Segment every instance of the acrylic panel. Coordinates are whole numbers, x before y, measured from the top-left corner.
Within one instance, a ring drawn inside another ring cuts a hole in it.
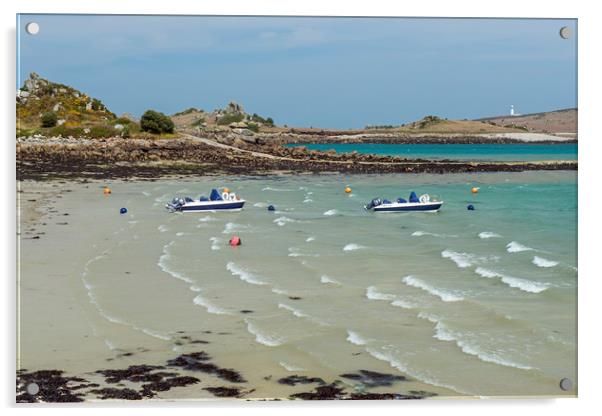
[[[121,400],[378,400],[577,396],[577,20],[569,19],[397,18],[74,15],[17,15],[16,153],[18,198],[17,343],[17,402],[55,402]]]

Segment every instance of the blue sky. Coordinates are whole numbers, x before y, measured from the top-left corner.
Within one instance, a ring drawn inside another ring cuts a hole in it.
[[[231,100],[241,103],[247,112],[270,116],[280,125],[343,128],[363,127],[368,124],[398,124],[416,120],[430,114],[456,119],[475,118],[508,113],[511,103],[521,114],[576,106],[576,39],[563,40],[558,33],[561,26],[568,26],[576,33],[576,20],[364,18],[333,18],[41,15],[21,15],[18,21],[19,85],[33,71],[50,80],[70,85],[100,99],[115,113],[129,112],[138,116],[150,107],[169,114],[191,107],[209,110],[225,106]],[[40,33],[35,36],[27,35],[23,27],[31,20],[40,24]]]

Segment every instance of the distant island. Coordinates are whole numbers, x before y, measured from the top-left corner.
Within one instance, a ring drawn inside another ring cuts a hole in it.
[[[66,85],[50,81],[32,73],[16,93],[17,178],[70,177],[155,177],[174,174],[182,175],[222,173],[323,172],[372,173],[460,172],[577,169],[576,161],[518,162],[427,160],[365,154],[310,150],[304,147],[287,147],[286,144],[351,143],[429,144],[535,143],[548,144],[577,142],[577,108],[520,116],[502,116],[473,120],[452,120],[430,115],[412,123],[382,126],[367,126],[363,129],[345,130],[280,125],[268,115],[248,114],[240,103],[231,102],[223,108],[210,111],[192,108],[168,115],[149,109],[139,119],[129,114],[116,115],[99,99]]]

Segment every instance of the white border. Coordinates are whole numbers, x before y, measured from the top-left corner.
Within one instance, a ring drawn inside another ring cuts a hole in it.
[[[333,411],[343,411],[351,415],[361,415],[373,409],[385,415],[416,411],[449,415],[504,415],[517,412],[543,412],[547,415],[588,414],[601,407],[597,400],[598,390],[602,388],[599,357],[602,353],[599,319],[602,291],[599,254],[601,245],[598,236],[602,230],[600,223],[601,194],[596,172],[601,140],[599,103],[602,99],[600,84],[601,67],[599,45],[602,34],[602,16],[596,12],[595,2],[562,1],[530,2],[523,0],[503,0],[495,3],[469,0],[371,1],[341,0],[210,0],[194,2],[190,0],[90,0],[79,2],[64,0],[21,0],[17,2],[0,2],[3,35],[1,120],[4,134],[1,139],[4,160],[1,169],[4,188],[2,227],[5,231],[0,252],[2,256],[3,306],[5,337],[1,344],[3,369],[0,388],[4,406],[12,407],[9,411],[14,412],[15,292],[15,176],[14,143],[15,111],[14,100],[15,78],[15,13],[201,14],[280,15],[488,17],[547,17],[579,19],[579,187],[579,330],[579,399],[532,400],[443,401],[388,403],[255,403],[231,404],[224,402],[203,405],[179,403],[130,407],[127,411],[152,415],[176,407],[185,414],[208,412],[212,414],[231,414],[234,409],[253,415],[282,414],[329,413]],[[61,414],[66,411],[82,412],[82,406],[67,410],[63,407],[50,406],[42,409],[47,414]],[[87,411],[94,413],[106,412],[108,405],[95,405]],[[26,414],[35,410],[24,408]]]

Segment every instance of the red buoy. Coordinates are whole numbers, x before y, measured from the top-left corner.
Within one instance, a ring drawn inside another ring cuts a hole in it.
[[[237,236],[233,236],[229,241],[230,246],[238,246],[242,244],[242,243],[241,239]]]

